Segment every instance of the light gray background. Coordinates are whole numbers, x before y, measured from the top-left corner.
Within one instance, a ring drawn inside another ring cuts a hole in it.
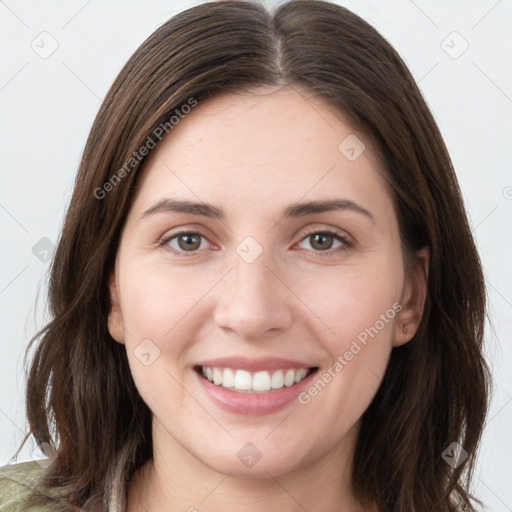
[[[0,259],[0,313],[1,317],[0,362],[0,465],[9,463],[25,432],[23,353],[29,339],[45,322],[46,268],[44,251],[50,242],[56,243],[85,140],[101,101],[119,70],[140,43],[168,18],[200,1],[153,1],[149,3],[122,0],[56,1],[41,2],[9,0],[0,2],[0,32],[2,65],[0,69],[1,146],[0,207],[1,244]],[[512,442],[509,431],[512,426],[512,273],[509,256],[512,248],[512,175],[511,171],[512,97],[512,0],[484,0],[462,1],[390,0],[385,2],[339,1],[373,24],[401,54],[417,81],[439,125],[455,165],[486,274],[492,327],[487,329],[486,352],[493,369],[495,390],[480,452],[475,491],[495,512],[512,511]],[[33,444],[27,443],[17,461],[41,457]],[[59,44],[52,56],[43,54]],[[281,3],[267,0],[268,5]]]

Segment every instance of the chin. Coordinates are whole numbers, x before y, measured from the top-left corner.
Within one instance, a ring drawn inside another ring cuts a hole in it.
[[[230,449],[222,453],[218,453],[211,457],[200,459],[203,463],[219,473],[228,474],[233,477],[252,479],[268,479],[270,475],[275,477],[293,472],[299,468],[301,464],[301,459],[293,457],[288,449],[280,451],[280,447],[274,446],[269,446],[258,449],[255,444],[248,442],[246,443],[236,443],[237,447],[234,451]]]

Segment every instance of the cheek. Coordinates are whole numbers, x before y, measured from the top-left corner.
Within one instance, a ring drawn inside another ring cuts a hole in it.
[[[148,404],[153,403],[161,394],[160,385],[168,391],[173,382],[170,373],[181,380],[182,355],[186,352],[192,340],[196,338],[200,322],[197,321],[197,312],[202,309],[196,307],[199,298],[207,292],[208,284],[159,266],[146,266],[138,268],[134,266],[120,274],[120,280],[123,284],[122,314],[126,332],[125,343],[132,375],[141,395]]]
[[[321,417],[337,432],[344,432],[358,420],[370,404],[382,381],[391,353],[397,315],[401,309],[399,289],[402,281],[401,263],[392,259],[361,268],[346,269],[330,279],[328,292],[304,288],[305,302],[319,305],[318,314],[324,326],[316,331],[316,335],[329,355],[329,359],[308,388],[299,398],[299,402],[310,412],[310,418]],[[312,429],[315,421],[310,420]]]
[[[196,336],[197,322],[190,322],[198,298],[205,293],[205,286],[196,283],[159,266],[150,267],[146,265],[143,269],[132,270],[120,278],[124,280],[122,311],[127,330],[126,347],[131,372],[138,391],[144,401],[157,417],[163,409],[176,410],[183,409],[186,405],[185,395],[182,388],[178,383],[184,380],[184,371],[183,358]]]
[[[315,315],[323,327],[321,339],[330,340],[329,344],[337,351],[341,350],[361,333],[361,338],[364,342],[364,333],[376,325],[380,338],[389,338],[393,333],[393,326],[397,312],[395,304],[400,300],[400,292],[402,280],[402,272],[398,264],[391,260],[388,265],[381,261],[370,265],[334,267],[320,273],[306,276],[297,281],[296,293]]]
[[[131,333],[137,335],[161,340],[169,338],[180,338],[179,334],[187,325],[190,329],[189,315],[201,309],[196,307],[201,299],[216,282],[203,272],[200,277],[189,269],[172,268],[161,264],[143,266],[130,271],[130,275],[124,276],[123,301],[122,307],[123,317]]]

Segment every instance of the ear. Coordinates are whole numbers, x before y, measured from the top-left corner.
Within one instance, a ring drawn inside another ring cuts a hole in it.
[[[425,247],[415,253],[416,256],[414,266],[406,272],[401,304],[402,308],[397,316],[395,338],[393,346],[400,346],[411,340],[417,332],[423,313],[427,295],[428,283],[429,258],[430,256],[428,247]]]
[[[115,270],[113,270],[109,277],[110,308],[108,316],[108,329],[111,336],[119,343],[124,344],[125,338],[122,314],[119,301]]]

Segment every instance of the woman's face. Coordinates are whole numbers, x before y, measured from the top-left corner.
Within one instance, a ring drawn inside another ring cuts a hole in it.
[[[397,219],[390,190],[377,170],[379,164],[368,139],[339,120],[324,102],[289,88],[274,92],[265,89],[258,95],[229,94],[198,104],[152,152],[139,179],[137,192],[122,233],[111,285],[113,304],[109,319],[110,334],[125,346],[136,387],[154,415],[154,446],[180,463],[186,461],[226,473],[258,477],[283,474],[331,460],[337,465],[352,450],[360,419],[381,384],[392,348],[411,339],[420,319],[424,293],[405,276]]]

